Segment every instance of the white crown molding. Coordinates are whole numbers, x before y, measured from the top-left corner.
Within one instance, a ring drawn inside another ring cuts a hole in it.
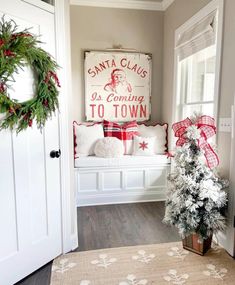
[[[163,0],[162,3],[162,10],[164,11],[176,0]]]
[[[70,4],[73,5],[84,6],[97,7],[118,8],[130,9],[149,10],[160,11],[164,11],[175,1],[173,0],[164,0],[161,2],[146,1],[140,0],[111,0],[70,0]]]

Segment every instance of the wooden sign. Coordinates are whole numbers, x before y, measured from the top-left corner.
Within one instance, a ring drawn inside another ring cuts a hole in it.
[[[144,121],[150,119],[151,75],[151,55],[140,53],[104,52],[90,51],[85,53],[85,85],[86,107],[85,105],[86,120],[91,121],[102,121],[103,119],[122,122],[131,120]]]

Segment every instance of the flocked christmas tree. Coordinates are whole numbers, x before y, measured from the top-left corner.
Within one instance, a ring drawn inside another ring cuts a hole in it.
[[[177,146],[174,157],[174,172],[169,175],[168,179],[169,185],[164,222],[177,227],[180,235],[183,239],[191,234],[198,234],[200,240],[206,239],[216,232],[225,228],[225,219],[220,210],[225,207],[227,199],[225,191],[222,189],[228,186],[228,182],[219,178],[215,171],[214,167],[218,165],[218,157],[207,141],[207,139],[215,134],[214,119],[207,116],[196,117],[182,121],[173,125],[173,129],[177,138],[178,136]]]

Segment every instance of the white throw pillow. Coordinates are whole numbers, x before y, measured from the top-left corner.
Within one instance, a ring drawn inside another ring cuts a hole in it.
[[[75,151],[75,158],[87,156],[92,155],[94,155],[94,151],[95,145],[98,140],[102,138],[104,138],[104,133],[102,124],[87,125],[83,124],[77,124],[75,121],[74,126],[74,131]]]
[[[168,125],[167,124],[163,124],[163,125],[158,124],[154,126],[147,126],[143,124],[139,124],[141,125],[138,125],[138,131],[141,137],[156,137],[154,150],[155,152],[155,154],[164,154],[167,150],[167,129]]]
[[[95,150],[94,151],[96,156],[101,157],[105,157],[103,158],[110,157],[119,157],[123,155],[124,153],[124,146],[122,142],[122,141],[115,137],[106,137],[102,139],[100,139],[98,140],[95,146]]]
[[[154,150],[156,137],[141,137],[135,136],[134,139],[134,148],[133,155],[137,155],[150,156],[155,154]]]

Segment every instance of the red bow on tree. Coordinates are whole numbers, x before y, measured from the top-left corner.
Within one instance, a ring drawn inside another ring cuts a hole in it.
[[[200,116],[194,124],[188,117],[184,120],[174,124],[173,125],[172,127],[175,134],[175,137],[179,137],[176,143],[177,146],[181,146],[189,140],[185,137],[185,133],[188,127],[193,125],[197,127],[200,131],[201,136],[198,140],[198,145],[204,152],[208,167],[211,168],[215,167],[219,164],[219,160],[217,155],[207,141],[207,139],[211,137],[216,134],[216,130],[215,123],[214,119],[208,116]]]

